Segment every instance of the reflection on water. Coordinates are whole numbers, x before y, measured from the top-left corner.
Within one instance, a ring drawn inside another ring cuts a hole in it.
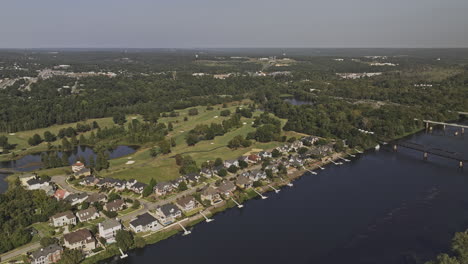
[[[27,155],[17,160],[0,162],[0,168],[11,168],[17,171],[24,171],[24,172],[36,170],[42,167],[41,158],[41,153],[36,153],[34,154]],[[76,161],[77,157],[84,157],[88,161],[90,157],[95,157],[96,153],[89,147],[83,146],[78,146],[75,150],[67,153],[69,156],[69,163],[71,164]],[[135,148],[128,146],[117,146],[116,148],[108,152],[110,159],[116,158],[131,154],[135,152]],[[3,179],[8,175],[4,174],[0,174],[0,193],[4,192],[8,188],[7,183]],[[62,154],[60,151],[59,153],[60,157]]]

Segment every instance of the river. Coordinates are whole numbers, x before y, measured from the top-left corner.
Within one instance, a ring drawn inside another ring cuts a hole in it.
[[[284,187],[279,194],[269,193],[267,200],[255,199],[248,201],[242,209],[234,208],[216,215],[212,223],[202,223],[193,227],[191,235],[185,236],[178,235],[155,244],[129,252],[129,257],[123,260],[115,258],[102,263],[124,263],[128,264],[153,263],[197,263],[210,264],[267,263],[272,264],[297,263],[390,263],[423,263],[440,252],[448,250],[454,232],[463,230],[468,227],[468,171],[459,170],[456,161],[429,156],[429,161],[422,161],[422,153],[400,148],[396,154],[386,146],[379,151],[370,151],[341,166],[330,165],[316,175],[306,174],[294,182],[294,187]],[[453,136],[453,129],[445,135],[437,129],[434,134],[418,133],[404,140],[423,143],[453,151],[466,152],[468,145],[466,138]]]
[[[36,170],[42,167],[41,158],[41,153],[36,153],[27,155],[17,160],[10,161],[0,162],[0,168],[12,168],[18,171],[22,171],[26,172]],[[89,157],[95,157],[96,153],[89,147],[83,146],[78,146],[74,151],[68,152],[70,164],[74,163],[77,157],[83,157],[87,160],[89,160]],[[125,146],[118,146],[113,150],[108,152],[110,159],[120,157],[131,154],[135,152],[135,148],[129,146]],[[6,191],[8,187],[7,182],[3,180],[9,175],[0,173],[0,194]],[[58,155],[61,155],[60,151]]]

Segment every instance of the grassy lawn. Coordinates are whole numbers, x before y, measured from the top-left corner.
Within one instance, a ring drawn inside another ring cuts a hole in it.
[[[190,211],[182,213],[187,217],[188,217],[192,216],[196,214],[204,209],[204,207],[200,205],[201,206],[199,206],[196,208]]]
[[[135,179],[142,182],[147,183],[154,177],[158,182],[172,180],[180,176],[178,172],[179,168],[172,157],[177,154],[184,154],[192,156],[198,165],[207,160],[213,160],[219,157],[223,159],[234,159],[242,155],[247,154],[253,150],[257,150],[271,149],[284,143],[278,142],[274,142],[264,143],[256,142],[249,148],[230,149],[225,145],[233,138],[238,135],[246,136],[250,132],[256,131],[252,126],[253,118],[242,118],[243,126],[235,130],[229,132],[222,136],[215,137],[214,140],[202,141],[193,146],[188,146],[185,142],[185,135],[198,124],[204,124],[219,123],[231,117],[223,117],[219,116],[221,110],[220,105],[216,105],[213,110],[206,110],[205,106],[196,107],[200,113],[195,116],[188,116],[188,109],[178,110],[179,117],[171,117],[161,118],[160,121],[165,123],[169,122],[173,122],[174,130],[168,135],[176,139],[177,146],[172,149],[172,153],[154,158],[150,157],[148,147],[140,149],[129,157],[124,157],[116,159],[110,161],[111,165],[109,170],[100,173],[100,176],[117,178],[122,179]],[[234,114],[236,107],[249,105],[250,101],[246,101],[229,104],[228,109]],[[301,136],[300,134],[292,132],[287,132],[286,135],[291,136]],[[129,165],[125,163],[129,160],[133,160],[135,163]],[[190,119],[187,121],[182,121],[186,115]],[[262,112],[255,112],[253,116],[258,116]],[[285,124],[287,120],[282,119],[282,123]]]
[[[139,206],[141,207],[135,209],[130,206],[130,207],[124,210],[118,212],[118,216],[123,216],[132,212],[136,210],[138,210],[142,208],[142,206]]]

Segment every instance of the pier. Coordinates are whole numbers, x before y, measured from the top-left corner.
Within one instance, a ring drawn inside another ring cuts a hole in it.
[[[123,259],[127,257],[129,256],[126,254],[124,254],[124,253],[120,247],[119,246],[119,250],[121,254],[120,259]]]
[[[258,194],[261,198],[262,199],[266,199],[269,197],[265,196],[259,192],[254,188],[253,187],[254,192]]]
[[[430,129],[430,124],[437,125],[442,125],[444,130],[445,130],[447,126],[449,126],[454,127],[461,128],[461,134],[464,134],[465,130],[465,128],[468,128],[468,125],[464,125],[453,123],[448,123],[435,121],[429,120],[423,120],[426,126],[426,130],[429,129]]]
[[[350,162],[350,160],[340,157],[339,156],[340,159],[346,162]]]
[[[179,222],[177,222],[178,224],[184,231],[183,235],[185,235],[183,236],[187,235],[191,234],[191,231],[188,230]]]
[[[279,193],[280,191],[280,190],[275,188],[271,185],[268,185],[268,187],[269,187],[275,191],[275,193]]]
[[[313,171],[309,170],[306,170],[309,172],[314,175],[317,175],[317,173]]]
[[[243,208],[243,206],[244,205],[240,204],[231,197],[231,200],[236,204],[238,208]]]
[[[214,221],[214,219],[209,218],[201,211],[200,210],[200,214],[204,217],[206,222],[208,223]]]

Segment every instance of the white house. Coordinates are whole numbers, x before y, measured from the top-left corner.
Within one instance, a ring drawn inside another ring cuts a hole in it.
[[[98,228],[99,232],[99,236],[105,239],[108,244],[116,242],[115,238],[117,231],[122,229],[122,225],[121,224],[118,220],[114,219],[109,219],[101,223],[99,223]]]
[[[162,228],[162,227],[156,219],[155,217],[148,213],[144,213],[144,214],[138,216],[133,220],[129,223],[130,227],[135,233],[151,231],[156,231]]]

